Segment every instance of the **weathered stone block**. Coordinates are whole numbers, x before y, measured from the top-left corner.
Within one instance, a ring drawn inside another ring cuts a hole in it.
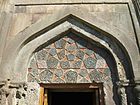
[[[81,69],[79,75],[83,76],[81,77],[86,77],[88,75],[88,71],[85,69]]]
[[[96,58],[98,59],[102,59],[104,58],[99,55],[100,54],[95,53]]]
[[[103,59],[98,59],[96,63],[96,68],[106,68],[107,66],[106,61]]]
[[[74,45],[67,45],[66,50],[70,52],[72,52],[76,50],[76,46]]]
[[[47,67],[50,68],[57,68],[58,63],[59,63],[58,59],[54,58],[55,57],[51,57],[47,59],[49,60],[45,61],[47,62]]]
[[[91,81],[100,81],[101,79],[100,73],[96,70],[95,70],[91,72],[90,72],[89,76]]]
[[[40,80],[43,81],[51,81],[53,76],[53,73],[48,69],[46,69],[46,70],[40,73]]]
[[[39,92],[40,87],[38,83],[34,82],[31,82],[27,84],[27,88],[28,86],[27,91],[27,97],[24,98],[28,99],[24,101],[28,104],[26,105],[38,105],[39,101],[40,90]],[[25,105],[24,103],[23,105]]]
[[[63,70],[61,69],[56,69],[55,71],[55,75],[59,77],[61,77],[63,74]]]
[[[58,54],[57,54],[59,59],[61,60],[62,59],[65,57],[65,50],[60,51]]]
[[[68,61],[64,61],[60,62],[60,64],[63,69],[67,69],[70,68],[70,65]]]
[[[71,54],[69,54],[68,53],[67,58],[69,61],[73,61],[75,59],[75,55]]]
[[[80,50],[78,52],[77,50],[76,57],[77,57],[82,60],[84,57],[84,52]]]
[[[36,53],[35,53],[37,60],[45,60],[47,52],[45,50],[41,50],[39,51]]]
[[[66,44],[66,41],[62,39],[61,39],[55,42],[56,49],[57,48],[64,48]]]
[[[80,69],[82,62],[83,61],[74,61],[73,65],[72,63],[72,68],[79,69]]]
[[[110,76],[111,74],[111,72],[109,68],[105,68],[103,73],[107,76]]]
[[[55,48],[51,48],[49,54],[51,54],[53,56],[57,54],[56,49]]]
[[[38,68],[47,68],[47,65],[45,60],[37,60],[37,64]]]
[[[87,69],[95,68],[96,64],[96,59],[94,59],[90,57],[89,57],[85,59],[84,62],[85,65]]]
[[[76,83],[77,82],[77,78],[78,76],[77,72],[73,71],[68,71],[65,76],[66,83]]]

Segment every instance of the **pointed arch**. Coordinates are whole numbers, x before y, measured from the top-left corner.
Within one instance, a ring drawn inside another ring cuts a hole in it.
[[[81,33],[81,29],[82,28],[77,25],[74,26],[75,23],[72,23],[71,20],[72,19],[82,24],[86,25],[91,28],[95,29],[103,33],[108,37],[110,38],[114,38],[118,44],[122,47],[125,53],[128,54],[131,64],[132,62],[132,67],[134,71],[134,74],[136,79],[139,78],[138,73],[138,66],[137,62],[138,58],[138,50],[136,46],[131,39],[127,37],[123,31],[118,28],[114,26],[110,25],[102,19],[97,18],[96,16],[87,12],[87,10],[75,7],[74,8],[70,7],[67,7],[64,9],[56,11],[52,14],[42,19],[38,22],[32,25],[21,32],[17,35],[16,34],[16,38],[12,40],[9,44],[6,49],[6,53],[5,53],[1,63],[2,77],[6,79],[7,78],[12,78],[6,72],[12,73],[12,71],[17,72],[17,69],[21,69],[19,70],[22,71],[17,74],[24,72],[25,71],[21,68],[18,68],[17,65],[18,61],[26,58],[22,58],[22,56],[18,56],[25,51],[30,50],[32,52],[28,54],[31,54],[34,49],[40,45],[44,43],[45,41],[50,40],[60,34],[72,29],[76,31]],[[41,42],[38,42],[36,46],[34,44],[33,46],[31,45],[30,44],[40,38],[44,39],[43,38],[46,36],[43,34],[47,34],[49,35],[47,35],[48,38]],[[57,34],[48,34],[51,31],[55,30],[56,28],[57,32],[55,31]],[[100,41],[97,39],[96,39],[98,43],[104,45],[105,41]],[[86,34],[87,37],[93,37],[88,31]],[[20,79],[25,80],[25,76],[22,78]],[[107,46],[104,46],[108,49],[111,49]],[[95,41],[95,38],[91,38],[91,39]],[[30,49],[31,47],[33,48],[34,45],[34,48],[33,50]],[[86,35],[85,34],[83,31],[82,34]],[[59,25],[63,27],[58,27]],[[28,46],[31,46],[27,48],[26,47]],[[30,55],[28,55],[28,59],[29,57]],[[25,48],[27,49],[25,50],[24,50]],[[12,77],[14,75],[13,73]]]

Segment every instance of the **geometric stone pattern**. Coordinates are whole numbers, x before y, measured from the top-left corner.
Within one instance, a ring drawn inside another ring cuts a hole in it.
[[[101,57],[96,50],[97,46],[78,36],[74,34],[69,34],[52,43],[41,50],[37,52],[34,53],[29,64],[28,70],[28,74],[27,79],[28,77],[28,82],[35,82],[35,81],[39,83],[92,83],[93,81],[98,82],[106,82],[111,81],[111,73],[109,68],[106,62],[105,58]],[[104,49],[103,51],[100,47],[100,51],[103,53]]]

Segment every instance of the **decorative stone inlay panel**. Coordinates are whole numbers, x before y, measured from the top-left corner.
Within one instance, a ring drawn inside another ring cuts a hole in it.
[[[46,69],[46,70],[40,73],[40,80],[43,81],[50,81],[52,79],[53,75],[53,73],[48,69]]]
[[[69,54],[68,53],[67,58],[69,61],[73,61],[75,59],[75,55],[73,54]]]
[[[60,60],[64,58],[65,56],[65,50],[63,50],[58,53],[58,57]]]
[[[71,71],[71,70],[67,72],[66,71],[65,78],[66,82],[69,83],[76,83],[77,81],[77,76],[78,76],[76,71]]]
[[[69,69],[70,67],[70,65],[68,61],[62,61],[60,64],[63,69]]]
[[[106,61],[106,57],[110,56],[109,55],[103,56],[99,54],[101,53],[97,51],[101,51],[102,54],[106,51],[101,48],[100,48],[89,42],[74,34],[69,34],[61,38],[53,43],[52,43],[41,50],[34,53],[32,58],[31,59],[28,69],[28,81],[31,82],[35,82],[56,83],[91,83],[92,81],[99,82],[107,82],[111,81],[111,74],[109,66]]]
[[[94,59],[90,57],[89,57],[85,59],[84,62],[85,65],[87,69],[91,69],[95,67],[96,65],[96,59]]]
[[[59,60],[54,57],[51,57],[47,59],[46,64],[47,62],[47,67],[50,68],[57,68],[57,65],[59,61],[57,61]]]

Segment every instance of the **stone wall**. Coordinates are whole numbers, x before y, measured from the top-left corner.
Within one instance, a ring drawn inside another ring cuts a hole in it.
[[[109,24],[114,26],[119,27],[126,33],[135,41],[136,39],[135,40],[134,30],[133,30],[131,17],[128,10],[128,6],[125,4],[90,4],[73,4],[74,7],[83,8],[87,9],[86,10],[100,18],[102,18]],[[10,36],[11,38],[13,37],[21,31],[26,28],[38,21],[42,18],[49,15],[54,13],[57,9],[58,10],[65,8],[69,6],[71,7],[71,5],[63,4],[59,5],[57,4],[51,5],[51,4],[49,5],[37,5],[31,6],[33,5],[21,6],[15,6],[14,11],[12,29],[11,27],[11,32]],[[127,17],[127,21],[126,19]],[[23,17],[25,18],[22,18]],[[20,23],[21,22],[23,23]]]
[[[4,81],[0,83],[0,105],[38,105],[39,101],[39,85],[36,83],[13,83],[9,81],[11,80],[6,80],[8,81]]]
[[[106,105],[140,105],[139,96],[139,83],[140,78],[139,73],[138,61],[140,61],[138,47],[139,49],[140,37],[140,30],[134,9],[131,0],[61,0],[1,0],[0,3],[0,82],[0,105],[38,105],[39,97],[39,83],[81,83],[104,82],[105,101]],[[57,33],[62,33],[65,29],[70,27],[69,32],[61,36]],[[65,16],[66,12],[71,21],[67,20]],[[71,30],[75,30],[77,33],[72,33]],[[135,85],[135,93],[132,92]],[[49,38],[53,40],[48,43]],[[137,104],[134,98],[134,96],[136,96]],[[47,42],[43,42],[44,38]],[[14,80],[18,81],[15,84]],[[45,36],[42,39],[41,36]],[[11,82],[8,80],[11,79]],[[56,31],[54,31],[56,27]]]

